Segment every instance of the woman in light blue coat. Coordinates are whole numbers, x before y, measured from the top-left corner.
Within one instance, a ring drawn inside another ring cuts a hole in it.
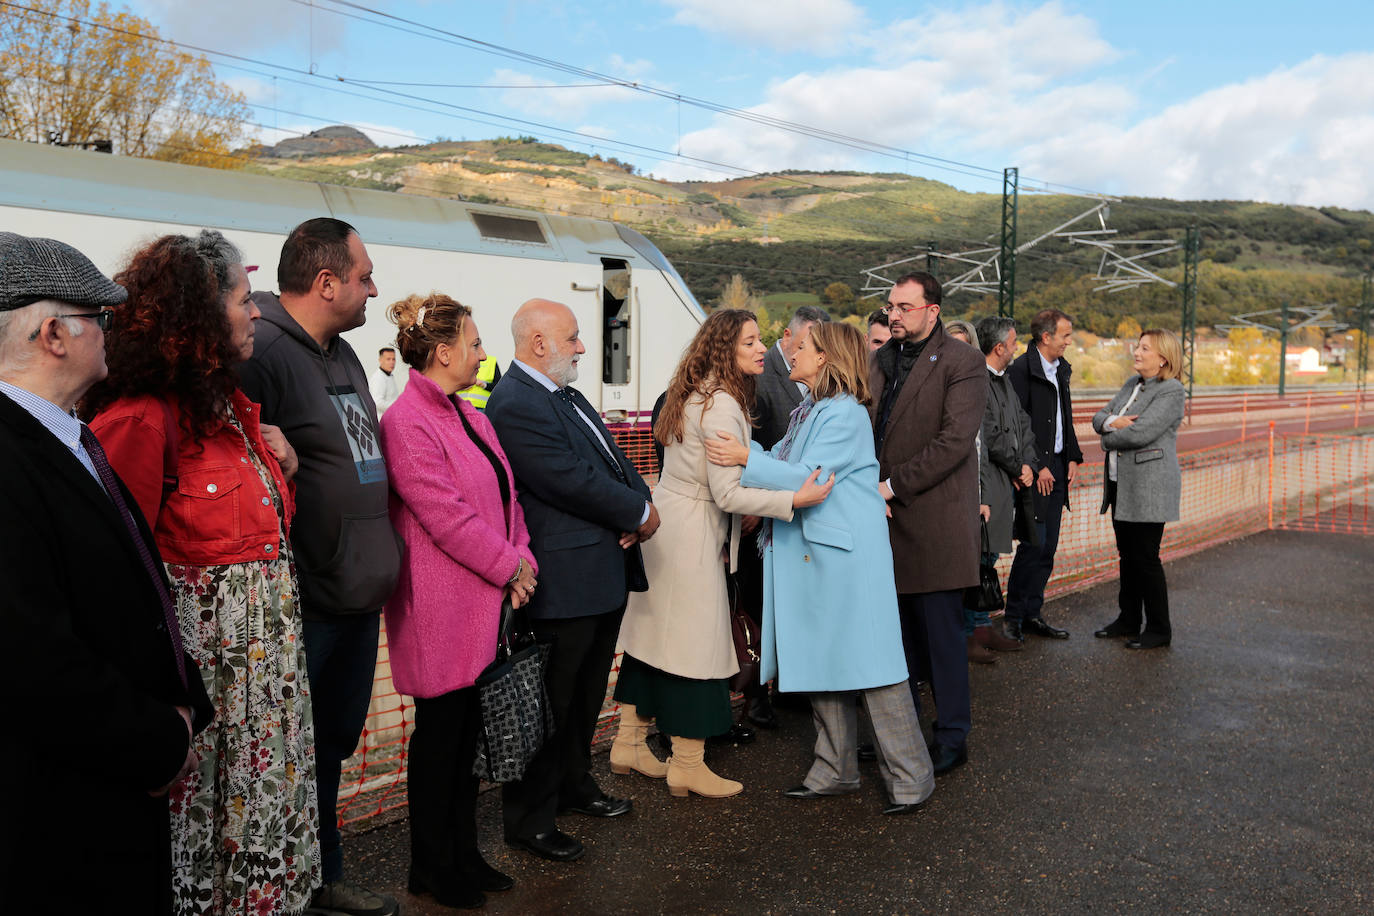
[[[798,509],[790,522],[765,519],[760,534],[765,566],[761,680],[777,677],[780,690],[810,693],[817,732],[814,763],[802,784],[786,791],[789,797],[807,799],[856,791],[858,787],[856,694],[862,697],[872,721],[881,774],[891,800],[884,814],[913,812],[934,790],[933,772],[909,690],[884,502],[878,490],[878,469],[868,411],[867,348],[861,332],[839,321],[816,324],[799,342],[790,378],[808,386],[810,394],[794,412],[785,437],[767,453],[755,443],[749,448],[725,432],[707,446],[708,456],[719,465],[745,465],[741,485],[794,492],[819,468],[823,476],[835,474],[830,498],[818,506]]]

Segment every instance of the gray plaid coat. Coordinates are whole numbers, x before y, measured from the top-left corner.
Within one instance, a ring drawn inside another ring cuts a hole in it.
[[[1177,379],[1145,379],[1142,390],[1128,409],[1122,410],[1141,378],[1133,375],[1105,407],[1099,410],[1093,420],[1093,428],[1100,433],[1103,449],[1117,452],[1117,493],[1113,517],[1120,521],[1162,523],[1179,520],[1180,515],[1181,475],[1176,448],[1176,432],[1184,416],[1185,390]],[[1124,413],[1139,416],[1129,428],[1109,430],[1106,426],[1108,417]]]

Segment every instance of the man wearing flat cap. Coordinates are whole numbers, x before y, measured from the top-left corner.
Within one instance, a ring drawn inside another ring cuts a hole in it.
[[[4,826],[0,833],[0,867],[5,911],[30,913],[120,912],[158,914],[172,912],[167,791],[195,766],[191,735],[209,723],[213,711],[192,661],[185,655],[160,558],[146,522],[89,430],[73,414],[87,388],[106,375],[103,332],[127,292],[101,274],[83,254],[60,242],[0,232],[0,531],[0,623],[10,648],[0,672],[0,691],[28,725],[15,729],[0,760],[0,781],[10,792]]]

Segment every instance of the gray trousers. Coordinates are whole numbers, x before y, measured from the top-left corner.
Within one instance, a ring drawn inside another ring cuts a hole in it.
[[[814,693],[810,695],[817,732],[814,763],[804,781],[806,787],[823,794],[842,794],[857,790],[860,784],[857,750],[859,732],[855,696],[862,698],[872,723],[880,773],[892,802],[906,804],[924,801],[934,792],[933,768],[920,727],[908,684],[905,680],[897,684],[858,691]]]

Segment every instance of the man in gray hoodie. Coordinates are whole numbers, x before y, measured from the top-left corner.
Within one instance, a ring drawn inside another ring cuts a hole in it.
[[[388,478],[379,445],[377,416],[366,373],[351,346],[338,335],[364,323],[367,300],[377,295],[371,263],[360,237],[346,222],[320,217],[296,226],[284,243],[278,269],[279,296],[257,292],[253,298],[261,310],[253,356],[239,371],[244,392],[262,406],[262,420],[279,426],[297,452],[296,513],[290,534],[300,585],[309,682],[313,703],[324,886],[317,891],[310,910],[359,916],[391,916],[400,910],[395,900],[343,882],[343,850],[336,809],[342,761],[352,754],[365,722],[375,670],[381,607],[395,587],[402,547],[388,519]]]

